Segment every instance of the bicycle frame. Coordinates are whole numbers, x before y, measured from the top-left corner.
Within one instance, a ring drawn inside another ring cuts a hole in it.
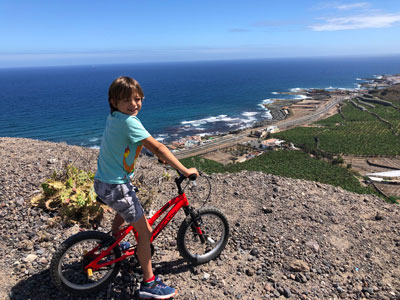
[[[176,197],[170,200],[148,220],[151,227],[167,210],[169,212],[164,217],[157,225],[152,232],[150,242],[151,244],[154,240],[181,208],[183,208],[186,216],[187,215],[191,214],[191,211],[188,200],[184,192],[182,192]],[[130,256],[135,254],[135,249],[124,251],[123,255],[118,258],[108,261],[99,264],[99,261],[111,253],[112,249],[118,245],[125,237],[132,230],[137,241],[138,239],[138,234],[131,224],[126,226],[115,235],[116,240],[111,245],[92,261],[83,268],[90,274],[93,271],[99,270],[100,268],[108,266],[123,260]],[[85,258],[94,253],[103,245],[101,244],[85,254]],[[200,227],[196,224],[195,228],[201,239],[204,243],[204,241]]]

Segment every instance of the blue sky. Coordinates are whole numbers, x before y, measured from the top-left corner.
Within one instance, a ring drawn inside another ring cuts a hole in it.
[[[9,1],[0,0],[0,67],[122,63],[207,60],[352,55],[385,55],[400,54],[400,0],[383,1],[272,1],[250,0],[246,1],[224,0],[177,0],[141,1],[125,0],[104,1],[100,0],[40,1],[15,0]]]

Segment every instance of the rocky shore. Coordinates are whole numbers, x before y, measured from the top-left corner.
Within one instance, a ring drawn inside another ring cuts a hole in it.
[[[176,247],[176,233],[183,216],[179,214],[155,242],[154,268],[168,283],[178,288],[179,293],[176,299],[189,300],[202,299],[400,299],[400,206],[384,202],[375,196],[354,194],[329,185],[274,176],[257,172],[242,172],[235,174],[211,174],[212,189],[210,205],[220,208],[228,217],[231,227],[231,236],[227,247],[220,258],[204,265],[192,266],[179,257]],[[53,213],[31,206],[30,199],[39,190],[41,182],[69,162],[82,168],[96,170],[97,150],[27,139],[0,138],[0,273],[0,299],[79,299],[60,293],[51,283],[48,270],[51,257],[58,245],[66,238],[79,230],[78,226],[68,227],[52,222]],[[145,184],[156,187],[157,196],[152,205],[153,210],[176,194],[172,180],[162,174],[168,172],[174,177],[174,173],[166,170],[149,158],[143,157],[139,163],[136,176],[141,178]],[[126,263],[114,283],[98,294],[81,299],[136,299],[135,293],[141,273]],[[196,208],[201,206],[200,198],[208,193],[205,179],[199,178],[196,190],[188,190],[188,196]],[[108,231],[112,215],[107,213],[99,230]]]

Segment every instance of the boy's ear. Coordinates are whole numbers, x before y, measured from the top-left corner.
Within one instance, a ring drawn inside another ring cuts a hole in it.
[[[110,99],[110,101],[113,107],[114,106],[116,109],[117,105],[117,101],[114,99]]]

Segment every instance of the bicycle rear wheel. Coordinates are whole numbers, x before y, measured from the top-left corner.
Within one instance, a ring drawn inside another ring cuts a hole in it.
[[[178,249],[181,255],[190,262],[196,264],[200,264],[205,263],[219,256],[222,251],[225,247],[227,243],[229,235],[229,225],[227,219],[223,213],[217,209],[213,208],[204,208],[195,212],[197,220],[200,226],[200,228],[205,239],[205,243],[202,243],[193,223],[191,216],[187,217],[181,225],[178,232],[177,239],[177,243]]]
[[[115,277],[119,273],[121,261],[95,271],[93,269],[93,273],[90,277],[87,271],[83,268],[99,255],[99,254],[110,246],[114,240],[111,236],[101,232],[95,231],[85,231],[72,236],[62,243],[60,247],[53,256],[50,267],[50,274],[53,282],[59,290],[69,294],[82,295],[97,292],[106,287]],[[104,263],[105,261],[115,259],[121,256],[120,248],[117,246],[112,249],[110,254],[102,259],[99,263]],[[101,244],[98,250],[89,256],[86,254]]]

